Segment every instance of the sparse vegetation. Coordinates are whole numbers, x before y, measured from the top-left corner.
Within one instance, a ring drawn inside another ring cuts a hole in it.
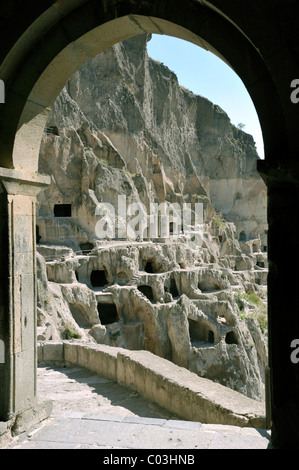
[[[126,174],[132,179],[137,176],[137,173],[132,173],[128,170],[127,169],[123,169],[123,172]]]
[[[81,338],[81,334],[76,331],[75,330],[72,326],[68,325],[66,325],[61,334],[62,334],[63,339],[79,339]]]
[[[240,317],[243,321],[247,318],[251,318],[256,320],[259,325],[261,330],[264,335],[267,331],[267,306],[256,292],[250,291],[243,293],[237,293],[235,299],[238,305],[239,309],[242,314]]]
[[[91,157],[93,153],[91,148],[89,147],[84,147],[84,155],[88,157]]]
[[[225,228],[225,221],[222,219],[217,215],[215,215],[214,218],[215,224],[217,228],[220,228],[224,230]]]

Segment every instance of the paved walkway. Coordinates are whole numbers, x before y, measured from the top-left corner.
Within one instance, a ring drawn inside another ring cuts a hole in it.
[[[218,449],[268,449],[270,437],[269,431],[220,425],[206,424],[184,421],[155,405],[144,400],[136,393],[82,368],[62,368],[45,366],[38,368],[38,393],[41,397],[53,400],[53,411],[50,417],[31,431],[15,438],[6,448],[17,449],[115,449],[115,453],[103,458],[121,458],[118,449],[171,449],[175,450]],[[124,451],[125,456],[129,457],[128,451]],[[193,458],[189,450],[189,459]],[[113,463],[129,463],[128,461]]]

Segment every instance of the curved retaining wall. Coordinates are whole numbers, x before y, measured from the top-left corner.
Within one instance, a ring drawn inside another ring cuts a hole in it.
[[[266,428],[265,405],[256,401],[211,380],[202,378],[191,372],[147,351],[132,351],[104,345],[90,345],[68,341],[60,342],[38,342],[38,359],[40,363],[63,363],[67,365],[74,365],[88,369],[100,375],[108,378],[137,392],[146,399],[157,404],[174,413],[183,419],[205,423],[233,425],[243,427]]]

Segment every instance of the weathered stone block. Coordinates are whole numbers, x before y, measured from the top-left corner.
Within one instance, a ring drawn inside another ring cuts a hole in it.
[[[12,232],[13,249],[14,253],[32,252],[33,248],[32,217],[32,215],[18,215],[13,217],[13,234]]]
[[[13,266],[15,275],[27,274],[31,274],[35,262],[33,253],[32,251],[28,251],[26,252],[18,252],[15,257],[14,255],[13,261],[14,265]]]
[[[8,198],[8,202],[11,202],[13,205],[13,215],[16,216],[29,216],[30,218],[34,216],[35,202],[35,198],[33,197],[22,195],[9,195]]]
[[[64,359],[64,343],[62,342],[47,342],[42,345],[43,351],[43,353],[42,357],[44,362],[62,362]]]
[[[22,308],[21,315],[21,324],[22,348],[23,350],[33,348],[36,340],[36,322],[35,301],[35,297],[34,274],[25,274],[20,277],[21,283],[21,304]]]
[[[15,413],[16,412],[26,409],[30,406],[30,402],[35,399],[36,393],[36,356],[34,346],[32,343],[32,348],[16,353],[14,359],[14,376],[12,385],[14,392],[13,408]]]
[[[30,407],[17,415],[14,423],[11,430],[13,435],[18,435],[26,431],[42,421],[46,419],[50,416],[52,411],[53,405],[52,401],[48,400],[39,400],[37,399],[33,402],[32,402]]]
[[[80,347],[76,344],[73,344],[66,341],[64,341],[64,359],[66,363],[74,364],[78,364],[78,347]]]

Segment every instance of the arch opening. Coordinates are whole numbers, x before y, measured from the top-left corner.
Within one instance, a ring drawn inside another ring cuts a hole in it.
[[[214,341],[213,334],[213,332],[209,331],[208,330],[205,334],[205,339],[208,343],[212,343]],[[99,285],[96,283],[100,282],[96,280],[96,276],[94,273],[94,277],[93,281],[91,278],[91,282],[94,287],[98,287]],[[151,292],[150,294],[148,290],[147,293],[147,295],[145,294],[151,301],[153,298],[153,293],[151,287]],[[17,156],[18,156],[17,152],[16,155]],[[139,290],[141,291],[140,287]],[[145,286],[148,287],[150,286]],[[149,270],[148,272],[150,272]],[[102,283],[101,285],[103,285]],[[213,338],[213,341],[212,340]]]
[[[139,270],[142,270],[142,264],[144,268],[144,271],[151,274],[159,271],[154,269],[159,266],[160,258],[153,256],[151,250],[147,250],[143,255],[139,257]],[[216,279],[214,280],[207,280],[201,281],[198,285],[199,289],[204,293],[222,289],[221,288],[223,282]],[[202,341],[208,344],[213,344],[215,340],[214,332],[210,330],[206,330],[202,333],[202,337],[196,333],[196,327],[192,326],[192,337],[196,342],[196,338],[202,338]],[[154,294],[152,288],[149,286],[139,286],[138,288],[141,293],[147,297],[152,303],[154,299]],[[218,233],[218,240],[221,244],[226,238],[226,235],[225,231],[221,225],[217,227],[215,238],[216,239]],[[175,283],[172,280],[172,284],[170,287],[170,294],[171,292],[174,298],[179,296]],[[216,253],[210,255],[210,264],[217,263],[218,259]],[[93,287],[101,287],[105,285],[105,281],[103,284],[94,279],[95,280],[91,280]],[[155,288],[155,296],[159,301],[163,300],[163,292],[159,298],[158,295],[159,290]],[[138,173],[131,173],[130,176],[134,182],[139,178]],[[167,302],[172,298],[169,295],[164,297]],[[185,263],[180,263],[181,268],[185,269]],[[88,152],[92,152],[92,146],[88,146]],[[173,228],[173,222],[171,222],[169,226]],[[83,144],[87,145],[88,141],[87,139]],[[162,263],[164,268],[167,263]],[[156,169],[156,174],[154,171],[154,175],[158,174]],[[225,245],[223,251],[227,248]],[[124,280],[127,276],[123,276]],[[175,197],[176,193],[172,196]]]
[[[216,50],[222,50],[219,44],[223,43],[223,55],[230,59],[229,54],[225,54],[228,47],[236,49],[233,54],[237,59],[231,61],[233,69],[238,71],[238,61],[243,62],[241,74],[244,78],[253,100],[257,106],[265,138],[265,148],[270,170],[273,162],[273,168],[277,168],[276,162],[285,156],[286,166],[293,167],[286,158],[296,157],[298,145],[293,137],[296,126],[296,110],[293,105],[293,112],[288,103],[288,76],[295,75],[291,72],[296,70],[295,61],[292,57],[292,52],[284,58],[287,66],[285,74],[279,72],[280,54],[275,32],[279,31],[277,37],[281,40],[282,52],[287,50],[293,35],[290,21],[290,31],[284,34],[284,25],[288,23],[287,16],[279,18],[281,5],[283,14],[296,11],[295,2],[291,10],[280,1],[272,11],[270,21],[265,20],[265,29],[262,24],[263,18],[254,17],[257,11],[263,13],[267,9],[255,2],[250,2],[247,10],[240,14],[241,10],[225,2],[189,2],[191,15],[183,2],[175,2],[175,8],[171,8],[171,2],[166,1],[138,2],[113,2],[114,12],[108,2],[74,2],[80,8],[74,13],[71,5],[68,10],[56,9],[54,5],[46,11],[47,2],[33,15],[33,8],[31,15],[35,22],[34,27],[26,31],[12,50],[14,59],[10,65],[10,57],[6,60],[7,84],[13,83],[5,97],[9,110],[14,103],[17,110],[16,115],[11,111],[4,113],[0,127],[3,131],[1,142],[3,153],[2,167],[13,169],[29,169],[34,173],[37,169],[36,143],[39,138],[40,119],[46,121],[47,108],[58,94],[55,79],[56,74],[61,88],[66,81],[55,69],[55,63],[51,73],[43,75],[36,89],[34,85],[38,81],[39,75],[66,46],[68,41],[73,44],[59,59],[66,69],[66,76],[71,76],[70,69],[77,70],[81,59],[76,61],[75,55],[81,52],[87,56],[95,55],[95,49],[104,49],[139,30],[140,26],[148,33],[158,29],[164,34],[176,32],[176,23],[180,23],[191,32],[196,43],[201,34],[203,45],[213,44]],[[32,42],[36,44],[35,53],[29,54],[30,44],[25,48],[26,56],[17,46],[25,44],[29,34],[39,32],[39,37],[32,37]],[[275,425],[273,429],[277,434],[276,425],[282,436],[285,428],[281,412],[275,409]],[[271,231],[271,257],[279,259],[276,248],[276,238]],[[93,31],[94,47],[89,38],[77,43],[78,36],[84,36],[87,30]],[[101,30],[102,40],[97,32],[97,17],[107,24],[106,30]],[[273,339],[278,348],[273,357],[279,365],[279,333]],[[249,49],[256,49],[256,56],[260,55],[261,59],[251,60]],[[279,396],[283,396],[284,390],[280,389],[274,381],[273,388]],[[33,70],[32,79],[27,64],[32,67],[37,62],[40,71]],[[77,29],[72,22],[73,16],[86,19],[86,21],[77,21]],[[273,42],[265,39],[268,28],[273,34]],[[14,80],[11,69],[18,71],[19,79]],[[272,289],[272,303],[275,310],[275,289]],[[146,16],[142,24],[136,12]],[[20,130],[17,141],[13,136],[18,128]],[[230,39],[227,33],[232,29],[236,30]],[[13,43],[12,38],[3,47],[7,48]],[[257,19],[255,31],[249,28]],[[245,42],[249,44],[252,39],[252,47],[243,47]],[[23,108],[26,101],[33,107]],[[51,34],[56,37],[57,41],[51,41]],[[38,16],[39,12],[44,12],[40,21]],[[56,23],[62,34],[54,29]],[[30,25],[30,12],[26,20]],[[283,272],[284,264],[281,260],[280,265]],[[169,22],[168,29],[162,26]],[[37,133],[33,130],[37,122]],[[118,24],[113,22],[117,16]],[[164,20],[154,19],[161,16]],[[182,31],[181,37],[187,38]],[[31,97],[28,90],[32,90]],[[289,418],[291,413],[286,412]],[[45,91],[44,97],[41,90]]]
[[[183,7],[178,15],[179,4],[173,11],[173,19],[170,8],[167,20],[159,16],[155,0],[144,16],[142,9],[132,17],[130,2],[128,4],[116,18],[103,18],[103,23],[96,24],[95,17],[87,7],[82,6],[82,13],[87,21],[78,28],[78,32],[69,44],[55,42],[55,47],[51,50],[45,50],[45,44],[52,43],[51,39],[63,25],[64,20],[72,22],[73,11],[69,11],[67,16],[56,27],[49,28],[44,41],[37,44],[34,54],[43,57],[43,61],[38,71],[34,70],[28,88],[28,98],[16,111],[19,115],[18,121],[11,127],[10,136],[14,129],[18,131],[13,146],[13,152],[6,152],[7,156],[13,154],[13,166],[17,168],[29,168],[34,170],[38,168],[38,152],[41,139],[47,119],[48,109],[70,76],[84,64],[87,60],[123,40],[145,32],[152,34],[161,34],[181,38],[213,53],[236,71],[245,84],[257,110],[263,131],[265,145],[270,151],[273,146],[270,130],[274,128],[281,128],[281,141],[284,142],[285,130],[276,106],[279,100],[275,101],[277,93],[268,68],[250,42],[226,19],[207,7],[203,8],[200,4],[194,6],[201,21],[195,26],[194,15]],[[21,73],[15,80],[14,88],[19,88],[24,81]],[[209,29],[202,28],[202,22],[204,23],[209,16]],[[31,153],[25,151],[30,140]],[[252,83],[261,84],[263,94],[257,85],[252,87]],[[148,20],[150,16],[155,17],[155,24]],[[12,59],[9,55],[7,63]],[[34,103],[41,103],[37,107]],[[27,159],[23,158],[25,152]],[[10,145],[6,140],[6,146]],[[11,167],[12,163],[7,164]]]

